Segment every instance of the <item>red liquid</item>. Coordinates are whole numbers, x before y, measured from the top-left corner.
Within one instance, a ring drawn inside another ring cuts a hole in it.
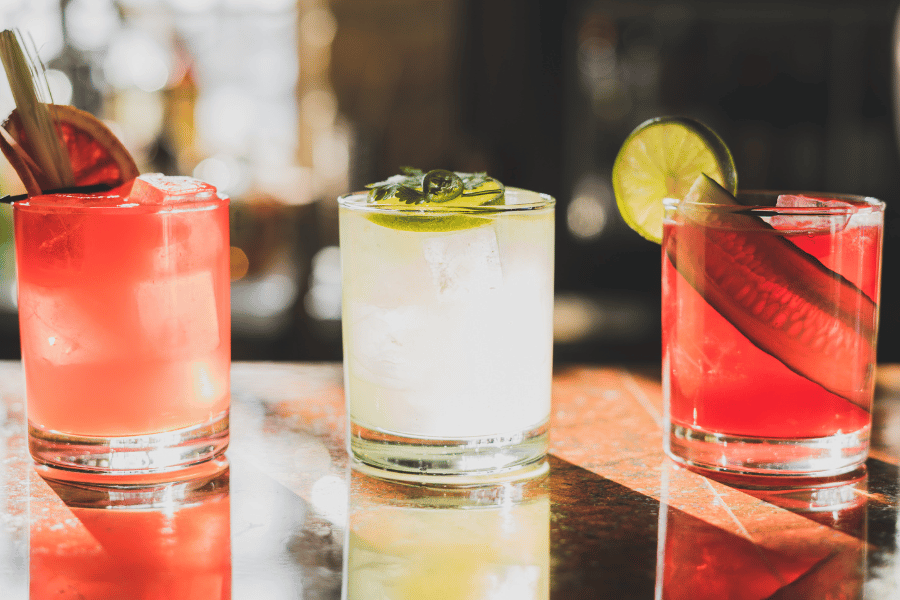
[[[727,220],[713,224],[677,218],[666,223],[663,263],[663,341],[668,373],[668,401],[672,422],[693,429],[733,435],[773,438],[813,438],[858,431],[870,425],[870,400],[874,384],[874,353],[876,322],[857,306],[877,306],[879,285],[881,230],[877,224],[851,225],[838,232],[784,234],[774,229],[748,233],[744,246],[751,254],[750,269],[754,269],[752,251],[765,245],[759,236],[784,237],[793,252],[776,249],[767,258],[774,262],[798,262],[797,247],[817,259],[827,268],[840,274],[847,282],[811,270],[821,281],[786,280],[780,283],[802,295],[816,289],[815,303],[797,301],[798,306],[783,313],[786,318],[806,313],[805,308],[814,308],[823,324],[817,330],[832,333],[840,329],[842,354],[837,359],[833,345],[816,346],[815,338],[782,348],[779,343],[767,344],[765,322],[753,329],[736,327],[734,315],[737,304],[714,308],[703,296],[713,297],[712,284],[702,274],[706,268],[727,271],[732,282],[743,273],[735,265],[718,265],[713,246],[721,243],[718,236],[729,235]],[[680,269],[692,269],[691,282],[675,268],[671,256],[676,258]],[[803,374],[798,373],[797,364],[813,366]],[[785,334],[772,325],[772,339]],[[731,310],[731,320],[722,316]]]
[[[230,496],[226,492],[193,505],[153,509],[83,508],[54,505],[51,512],[32,517],[30,536],[30,600],[117,600],[121,599],[162,600],[228,600],[231,596]]]
[[[128,436],[175,430],[205,423],[225,414],[228,410],[230,345],[228,200],[207,201],[201,210],[198,205],[156,206],[64,206],[35,203],[17,205],[15,222],[20,325],[30,424],[66,434],[103,437]]]

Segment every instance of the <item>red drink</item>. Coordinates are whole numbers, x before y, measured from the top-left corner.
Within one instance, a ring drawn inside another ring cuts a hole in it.
[[[160,470],[209,458],[222,451],[227,443],[230,349],[228,198],[218,196],[213,188],[194,179],[142,176],[129,196],[117,194],[34,197],[15,205],[19,308],[32,452],[40,461],[93,470],[128,471]]]
[[[882,232],[883,205],[874,200],[842,197],[815,201],[782,195],[781,206],[755,208],[690,204],[668,209],[663,244],[663,331],[665,387],[671,431],[667,449],[677,460],[699,466],[743,472],[813,473],[846,471],[866,459],[873,392]]]

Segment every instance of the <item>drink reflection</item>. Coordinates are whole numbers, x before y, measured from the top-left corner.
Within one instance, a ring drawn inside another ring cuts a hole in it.
[[[345,546],[345,575],[344,596],[346,600],[382,599],[393,600],[439,597],[443,599],[542,600],[549,598],[549,496],[546,489],[546,478],[479,488],[440,488],[381,481],[352,471],[347,542]]]
[[[99,600],[177,598],[181,600],[228,600],[231,596],[231,569],[229,471],[225,459],[207,465],[196,478],[178,482],[141,487],[107,488],[85,484],[44,479],[63,502],[56,499],[32,505],[30,529],[30,600],[86,599]]]
[[[671,600],[696,600],[729,598],[747,600],[803,598],[862,598],[866,569],[867,476],[864,468],[847,475],[804,485],[796,480],[771,487],[756,479],[757,487],[739,479],[716,478],[750,497],[735,498],[734,493],[709,480],[710,502],[705,506],[684,504],[679,496],[685,477],[700,477],[668,462],[663,466],[663,485],[660,509],[656,597]],[[729,502],[741,502],[747,505],[739,510],[729,511]],[[719,521],[715,513],[726,513],[730,516]]]

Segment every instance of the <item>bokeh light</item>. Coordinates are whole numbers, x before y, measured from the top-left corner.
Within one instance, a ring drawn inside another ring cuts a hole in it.
[[[302,97],[300,106],[302,117],[305,123],[316,129],[329,127],[333,125],[337,114],[337,100],[334,94],[329,91],[319,89],[315,89],[308,92]]]
[[[317,48],[322,48],[331,44],[337,31],[337,23],[331,11],[326,8],[316,8],[307,12],[302,18],[300,24],[300,32],[303,42],[308,45]]]
[[[220,0],[168,0],[169,5],[174,9],[178,11],[182,11],[188,13],[193,13],[197,14],[209,11],[213,9],[219,4]]]
[[[66,7],[65,12],[68,29],[73,45],[81,50],[94,51],[104,48],[110,41],[114,33],[119,28],[119,22],[116,10],[111,0],[71,0]]]
[[[250,91],[236,86],[227,85],[212,90],[201,95],[197,108],[197,124],[199,136],[203,145],[211,151],[221,151],[239,154],[246,150],[254,130],[254,117],[258,112],[257,100]]]
[[[249,188],[250,184],[249,175],[246,165],[241,161],[233,156],[225,154],[218,154],[202,160],[194,169],[192,175],[198,179],[205,181],[213,185],[221,192],[233,197],[241,197]]]
[[[310,316],[319,320],[337,320],[341,318],[341,292],[340,249],[336,246],[325,246],[313,256],[310,288],[304,300],[304,306]]]
[[[167,50],[157,41],[146,34],[132,29],[122,31],[112,39],[104,64],[104,73],[107,81],[113,86],[120,89],[135,87],[147,92],[160,91],[169,80],[171,59]]]
[[[72,99],[73,89],[72,83],[67,75],[61,71],[53,69],[48,69],[45,73],[45,79],[49,89],[54,104],[70,104]]]
[[[608,223],[610,211],[615,210],[613,193],[610,185],[606,179],[594,174],[587,174],[577,183],[572,199],[566,209],[566,224],[569,231],[575,239],[582,241],[593,241],[602,235]]]

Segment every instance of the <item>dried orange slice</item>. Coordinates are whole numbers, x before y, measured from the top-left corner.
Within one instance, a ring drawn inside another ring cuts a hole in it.
[[[100,185],[114,187],[130,181],[140,174],[129,152],[110,130],[98,119],[91,114],[69,105],[53,105],[47,104],[58,136],[71,161],[73,180],[72,184],[79,187]],[[30,197],[58,187],[47,177],[35,158],[36,154],[32,142],[28,139],[19,114],[16,108],[2,125],[5,132],[0,132],[0,148],[22,180]]]

